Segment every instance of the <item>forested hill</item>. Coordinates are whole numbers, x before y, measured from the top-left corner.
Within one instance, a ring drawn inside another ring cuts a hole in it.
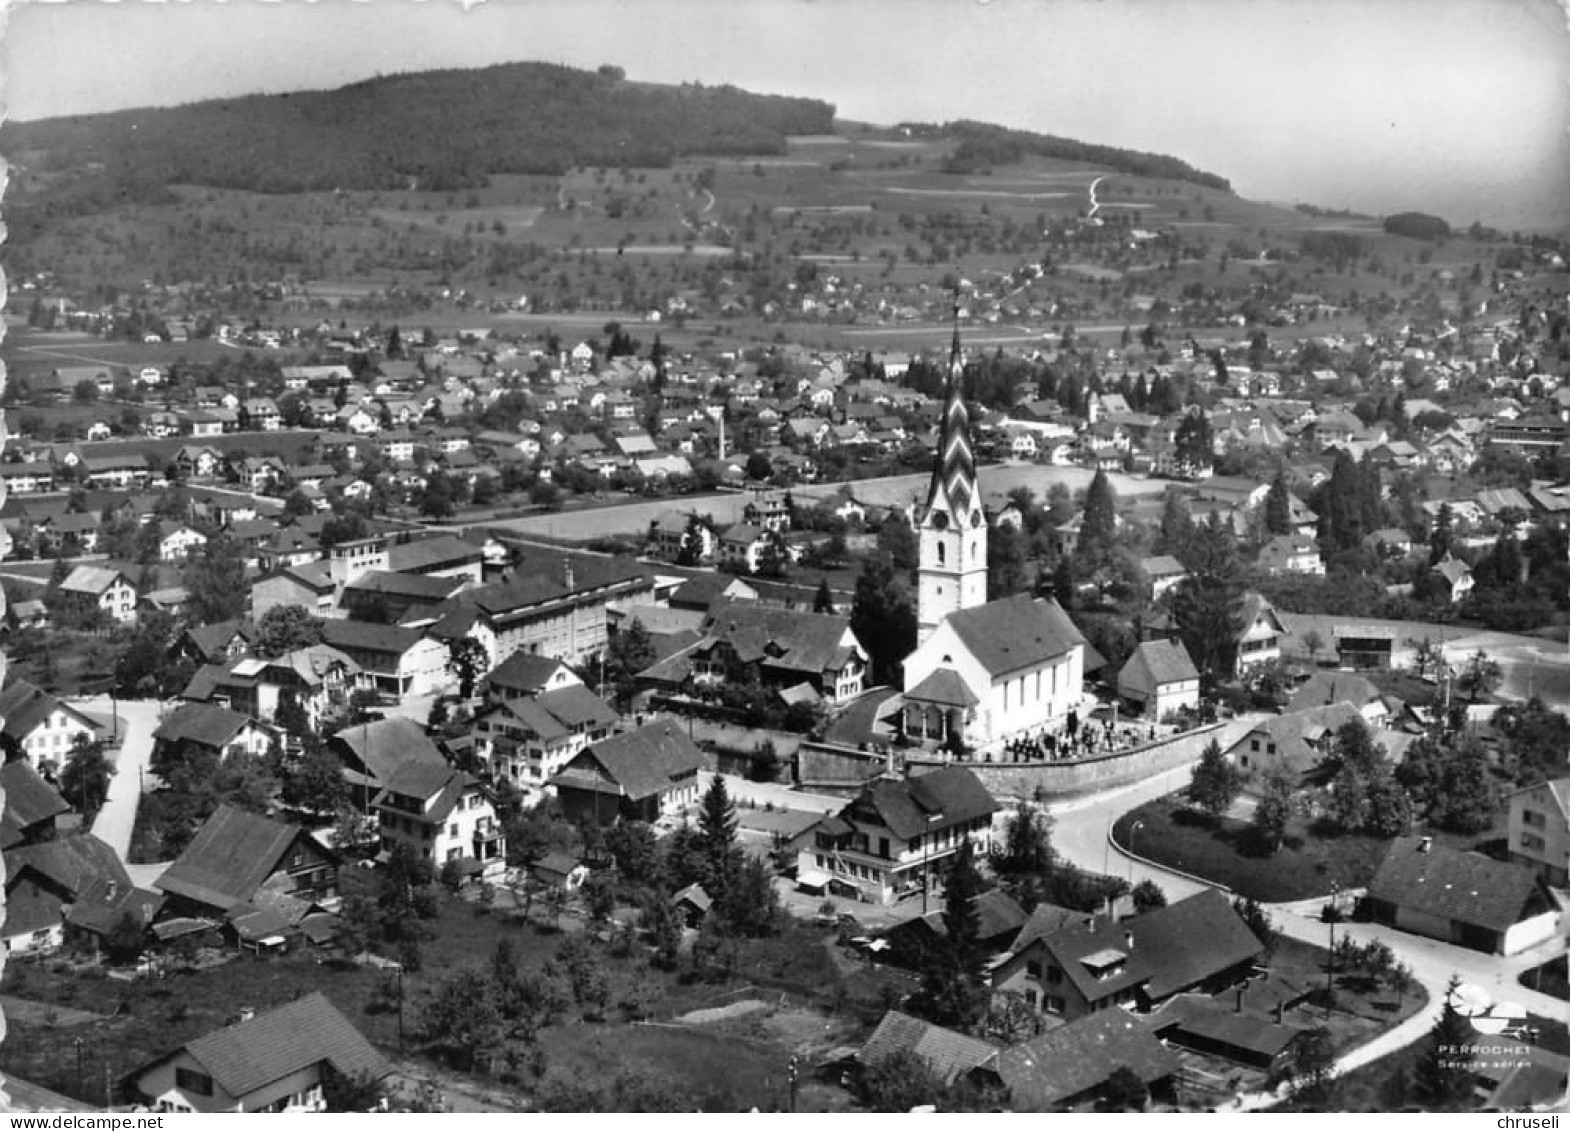
[[[751,94],[732,86],[664,86],[627,82],[617,67],[590,72],[550,64],[518,63],[471,70],[443,70],[371,79],[331,91],[251,96],[175,107],[7,124],[0,139],[12,160],[37,161],[37,172],[87,172],[101,192],[144,199],[158,186],[181,183],[279,193],[341,189],[419,188],[442,191],[477,186],[493,173],[559,174],[578,164],[659,167],[688,155],[746,155],[783,152],[787,135],[832,132],[836,109],[825,101]]]
[[[960,120],[938,126],[910,125],[903,128],[922,135],[950,137],[957,142],[945,165],[946,172],[967,173],[1011,164],[1031,155],[1067,161],[1078,161],[1104,166],[1132,175],[1180,180],[1230,192],[1230,183],[1220,176],[1201,171],[1174,157],[1083,142],[1071,139],[1006,128],[968,120]]]

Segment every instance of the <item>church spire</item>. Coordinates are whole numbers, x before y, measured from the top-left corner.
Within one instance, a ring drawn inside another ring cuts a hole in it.
[[[959,330],[959,293],[957,288],[954,295],[954,326],[944,408],[927,507],[946,503],[947,509],[958,519],[968,514],[976,493],[976,470],[969,432],[968,414],[963,395],[963,366]]]

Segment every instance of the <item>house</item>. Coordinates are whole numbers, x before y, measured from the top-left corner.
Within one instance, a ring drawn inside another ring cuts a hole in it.
[[[164,912],[169,916],[231,919],[265,906],[293,906],[301,918],[307,909],[336,907],[338,892],[338,855],[302,827],[221,804],[200,827],[179,857],[154,882],[154,887],[167,897]]]
[[[670,511],[661,515],[650,524],[649,541],[651,552],[664,559],[674,561],[681,560],[685,549],[692,560],[686,564],[699,564],[712,560],[719,543],[711,527],[694,513]],[[691,544],[688,549],[689,531]]]
[[[343,776],[366,806],[406,765],[417,764],[438,768],[447,767],[447,760],[419,723],[399,716],[393,716],[344,728],[330,738],[329,747],[343,763]]]
[[[1395,839],[1367,888],[1367,904],[1375,922],[1500,956],[1514,954],[1552,938],[1559,930],[1560,908],[1537,869],[1520,864],[1507,863],[1434,843],[1432,838],[1409,836]]]
[[[1116,677],[1119,697],[1139,705],[1143,716],[1154,721],[1160,721],[1179,711],[1198,711],[1200,676],[1184,645],[1180,641],[1152,640],[1138,645]]]
[[[0,849],[8,849],[24,843],[33,843],[53,839],[57,832],[56,820],[72,813],[72,807],[49,780],[45,780],[27,759],[13,759],[0,766],[0,788],[4,794],[4,808],[0,820]]]
[[[495,795],[485,783],[456,767],[422,761],[407,762],[390,775],[371,807],[377,818],[382,848],[387,852],[402,846],[437,868],[456,867],[461,877],[498,881],[505,871],[505,837],[495,810]]]
[[[1291,573],[1322,577],[1325,573],[1325,566],[1317,542],[1311,538],[1298,535],[1279,535],[1266,543],[1261,549],[1256,563],[1260,569],[1271,575]]]
[[[472,583],[465,577],[435,576],[370,569],[358,575],[337,592],[338,609],[352,619],[381,623],[403,624],[408,627],[428,624],[436,619],[438,608]],[[323,584],[329,589],[337,589],[329,578]]]
[[[582,681],[565,662],[551,657],[521,652],[513,655],[493,669],[485,678],[483,691],[486,701],[492,703],[539,695],[544,692],[572,686],[582,686]]]
[[[159,524],[158,537],[158,552],[159,560],[165,562],[182,562],[201,550],[207,543],[207,537],[188,525],[165,520]]]
[[[449,647],[447,643],[428,636],[418,629],[346,619],[329,619],[322,622],[323,643],[341,652],[356,664],[373,689],[383,694],[396,697],[433,695],[454,681],[449,666]]]
[[[110,845],[89,833],[79,833],[5,850],[5,921],[0,933],[8,954],[47,954],[61,947],[74,932],[100,937],[128,913],[144,925],[152,921],[158,902],[156,894],[135,888],[119,856]]]
[[[1060,722],[1083,697],[1085,639],[1055,600],[1020,595],[960,609],[942,618],[905,661],[903,728],[908,736],[946,741],[955,735],[976,749]]]
[[[240,658],[249,651],[255,632],[245,621],[236,619],[209,625],[195,625],[186,627],[176,641],[173,651],[176,658],[191,660],[199,664],[212,664]]]
[[[699,800],[698,771],[704,766],[704,756],[682,729],[669,720],[659,720],[590,745],[575,756],[548,782],[556,791],[566,815],[573,820],[593,819],[599,826],[613,823],[618,817],[653,822]]]
[[[1371,727],[1389,726],[1392,712],[1379,688],[1367,679],[1351,672],[1335,671],[1318,671],[1298,687],[1286,704],[1285,713],[1291,714],[1335,703],[1348,703],[1354,706]]]
[[[189,701],[221,703],[265,722],[273,722],[281,705],[287,702],[301,710],[312,727],[319,727],[329,714],[346,707],[351,693],[364,683],[360,667],[345,654],[325,644],[315,644],[272,659],[247,655],[226,665],[212,665],[197,671],[181,696]]]
[[[1305,784],[1317,771],[1324,756],[1331,750],[1337,734],[1342,727],[1362,719],[1360,710],[1350,702],[1332,702],[1261,720],[1223,753],[1227,759],[1249,776],[1249,787],[1258,789],[1265,775],[1278,770],[1286,772],[1295,782]]]
[[[1447,552],[1444,558],[1435,565],[1432,572],[1451,604],[1459,604],[1472,592],[1474,581],[1471,570],[1465,562],[1455,558]]]
[[[184,1113],[237,1112],[316,1113],[326,1109],[323,1082],[329,1072],[351,1079],[384,1080],[393,1073],[393,1067],[318,990],[275,1009],[242,1020],[187,1043],[135,1071],[129,1079],[146,1103],[156,1111]]]
[[[276,729],[259,723],[248,715],[211,703],[185,703],[166,715],[153,734],[155,749],[161,752],[166,749],[179,756],[197,752],[220,761],[232,755],[259,757],[266,754],[280,735]]]
[[[538,886],[545,889],[557,889],[569,893],[578,890],[589,876],[589,868],[575,857],[563,852],[553,852],[547,854],[529,867],[529,877]]]
[[[975,911],[977,925],[976,944],[986,952],[998,955],[1008,950],[1030,917],[1021,906],[999,887],[974,895],[970,901]],[[915,967],[947,937],[944,911],[935,908],[924,914],[891,926],[882,936],[889,944],[889,952],[897,960]]]
[[[1132,1072],[1156,1099],[1171,1099],[1174,1080],[1184,1068],[1178,1053],[1159,1040],[1146,1020],[1116,1008],[1082,1017],[1042,1035],[998,1052],[995,1068],[1013,1110],[1036,1112],[1083,1110],[1100,1098],[1113,1074],[1122,1068]]]
[[[484,551],[480,545],[455,536],[439,536],[394,544],[387,547],[385,568],[395,573],[439,578],[462,579],[477,585],[483,582]]]
[[[895,1057],[912,1056],[923,1063],[938,1082],[946,1088],[977,1072],[992,1073],[1000,1050],[986,1041],[944,1028],[895,1010],[889,1010],[853,1058],[854,1067],[861,1071],[874,1069]]]
[[[1256,592],[1249,592],[1244,595],[1241,613],[1241,624],[1236,643],[1236,668],[1238,674],[1253,666],[1281,659],[1281,638],[1286,635],[1286,630],[1274,608],[1263,596]]]
[[[1181,993],[1225,989],[1248,974],[1264,948],[1218,889],[1209,889],[1181,901],[1119,922],[1092,913],[1058,929],[1022,935],[1007,957],[993,968],[993,990],[1018,992],[1037,1011],[1070,1021],[1105,1011],[1116,1017],[1127,1007],[1147,1011]]]
[[[782,693],[809,687],[812,699],[840,705],[862,693],[869,659],[852,631],[849,616],[782,608],[757,601],[717,599],[704,623],[702,639],[639,674],[639,683],[680,687],[689,680],[701,684],[721,684],[745,672]]]
[[[1152,602],[1157,601],[1168,592],[1176,588],[1188,575],[1187,569],[1176,558],[1169,555],[1159,555],[1141,559],[1139,568],[1151,586],[1150,598]]]
[[[18,679],[0,691],[0,744],[8,758],[24,757],[38,767],[61,766],[79,740],[91,742],[97,740],[104,729],[100,723],[46,691],[23,679]]]
[[[1508,795],[1508,847],[1511,862],[1533,868],[1551,885],[1564,888],[1570,881],[1570,807],[1570,777],[1563,777],[1516,790]]]
[[[135,618],[136,587],[120,570],[78,564],[60,585],[60,593],[68,599],[85,606],[100,609],[108,617],[119,624],[131,623]]]
[[[948,766],[933,772],[898,780],[885,778],[874,779],[847,805],[813,825],[801,836],[796,879],[801,888],[823,888],[867,902],[886,906],[935,888],[952,858],[967,841],[984,853],[989,841],[992,815],[1000,806],[968,767]]]
[[[537,791],[589,744],[607,739],[618,718],[617,713],[574,676],[569,684],[500,700],[476,714],[472,730],[479,757],[489,766],[493,780],[507,779],[526,791]]]

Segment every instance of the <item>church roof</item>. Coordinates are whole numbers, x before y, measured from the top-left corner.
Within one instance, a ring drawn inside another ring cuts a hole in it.
[[[905,699],[934,703],[944,706],[968,708],[976,705],[980,702],[957,672],[949,668],[937,668],[913,688],[905,693]]]
[[[946,619],[964,645],[993,678],[1033,666],[1085,643],[1084,637],[1055,600],[1034,598],[1021,594],[955,612]]]
[[[956,517],[967,515],[978,496],[976,469],[969,432],[968,412],[963,399],[963,372],[957,327],[953,341],[946,403],[942,419],[927,506],[943,505]]]

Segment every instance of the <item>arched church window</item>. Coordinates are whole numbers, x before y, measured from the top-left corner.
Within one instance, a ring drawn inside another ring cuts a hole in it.
[[[946,558],[946,545],[940,541],[937,545],[937,558],[939,566],[945,564]]]

